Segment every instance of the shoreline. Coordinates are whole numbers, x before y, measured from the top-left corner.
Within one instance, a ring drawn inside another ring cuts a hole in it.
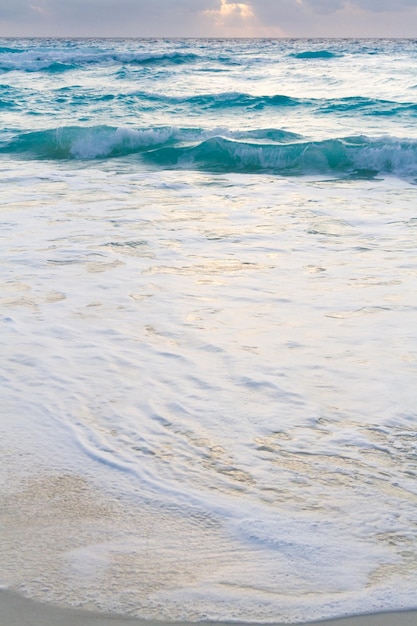
[[[154,626],[191,625],[190,622],[179,621],[175,622],[139,619],[87,611],[73,608],[62,608],[26,598],[13,591],[0,589],[0,626],[136,626]],[[304,626],[414,626],[417,622],[417,610],[408,610],[369,614],[307,622]],[[195,622],[200,626],[254,626],[255,623],[233,622]],[[291,626],[280,622],[268,623],[268,626]],[[300,622],[296,626],[303,626]]]

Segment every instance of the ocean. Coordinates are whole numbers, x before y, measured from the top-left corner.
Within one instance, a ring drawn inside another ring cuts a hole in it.
[[[1,585],[43,601],[147,618],[189,620],[301,621],[416,606],[417,570],[417,84],[415,40],[4,39],[0,41],[1,353]]]

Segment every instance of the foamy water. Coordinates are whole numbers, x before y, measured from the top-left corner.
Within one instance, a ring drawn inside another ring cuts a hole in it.
[[[416,193],[417,163],[415,45],[412,41],[132,41],[6,41],[0,49],[0,96],[4,125],[0,138],[1,198],[1,398],[3,525],[2,583],[38,599],[146,617],[198,620],[299,621],[366,611],[415,607],[417,514],[416,361]]]

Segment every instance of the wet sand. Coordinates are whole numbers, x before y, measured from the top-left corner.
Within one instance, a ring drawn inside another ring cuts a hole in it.
[[[187,622],[167,622],[147,621],[98,613],[89,612],[73,609],[55,607],[24,598],[16,593],[5,590],[0,590],[0,626],[135,626],[169,626],[169,624],[183,625]],[[402,611],[347,617],[322,621],[310,622],[310,625],[321,626],[417,626],[417,610],[413,611]],[[231,622],[198,622],[199,626],[205,626],[209,624],[217,626],[230,626]],[[234,622],[233,626],[244,626],[243,623]],[[283,626],[283,623],[277,623],[273,626]]]

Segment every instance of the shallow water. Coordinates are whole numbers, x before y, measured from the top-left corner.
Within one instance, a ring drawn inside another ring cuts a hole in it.
[[[1,300],[3,476],[5,541],[2,582],[39,599],[149,617],[199,620],[297,621],[415,605],[417,513],[416,464],[416,187],[417,167],[415,45],[413,41],[225,41],[175,40],[78,41],[6,40],[0,56],[2,110],[5,122],[0,139],[1,198]]]

